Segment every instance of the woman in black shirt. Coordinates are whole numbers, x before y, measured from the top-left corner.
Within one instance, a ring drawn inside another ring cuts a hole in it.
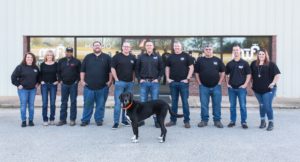
[[[276,85],[279,79],[279,76],[280,72],[276,64],[272,62],[269,60],[269,56],[267,50],[263,49],[259,50],[257,56],[257,60],[256,60],[251,63],[252,79],[253,81],[252,88],[259,103],[260,107],[260,113],[261,121],[260,128],[265,128],[266,126],[265,117],[266,113],[269,121],[269,122],[267,130],[269,131],[273,130],[274,125],[273,122],[273,113],[272,102],[274,97],[276,93]]]
[[[29,114],[29,126],[34,126],[33,120],[34,116],[34,102],[36,93],[36,89],[38,86],[39,74],[39,70],[37,66],[36,65],[36,59],[34,54],[32,53],[26,53],[23,59],[21,64],[17,66],[11,76],[11,80],[13,85],[15,85],[18,89],[18,94],[20,101],[20,108],[22,124],[21,123],[22,128],[27,126],[26,121],[26,110],[28,104]]]
[[[55,56],[53,51],[49,49],[46,53],[44,60],[40,67],[41,73],[40,72],[41,88],[42,100],[43,104],[42,108],[42,113],[44,124],[42,125],[47,126],[48,126],[48,119],[49,119],[47,114],[48,108],[48,96],[50,93],[50,125],[54,125],[56,104],[55,106],[56,99],[57,87],[58,82],[57,79],[57,68],[58,70],[57,64],[55,61]]]

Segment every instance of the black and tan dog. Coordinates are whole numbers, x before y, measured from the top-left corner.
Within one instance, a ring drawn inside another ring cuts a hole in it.
[[[141,102],[133,100],[133,94],[131,93],[122,93],[120,96],[120,100],[122,104],[122,108],[127,111],[126,112],[126,116],[133,129],[134,136],[131,138],[132,142],[137,143],[138,141],[138,122],[139,122],[146,119],[155,114],[161,129],[161,134],[158,138],[160,143],[165,142],[165,140],[167,131],[164,124],[167,113],[168,110],[170,114],[170,115],[177,116],[175,117],[179,118],[183,117],[183,115],[172,112],[170,107],[165,101],[161,100],[154,100],[146,102]]]

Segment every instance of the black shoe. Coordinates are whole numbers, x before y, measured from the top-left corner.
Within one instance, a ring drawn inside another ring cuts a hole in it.
[[[115,123],[112,128],[114,130],[118,128],[119,124],[117,123]]]
[[[79,125],[83,127],[88,125],[90,123],[86,122],[83,122]]]
[[[185,128],[191,128],[191,126],[189,122],[185,122],[184,125]]]
[[[96,123],[97,126],[102,126],[103,124],[103,122],[101,121],[97,122]]]
[[[273,121],[272,123],[271,120],[268,124],[268,126],[266,130],[268,131],[272,131],[274,127]]]
[[[261,120],[261,124],[260,124],[259,128],[261,128],[261,129],[266,127],[266,124],[265,120]]]
[[[202,121],[200,122],[199,122],[197,126],[200,127],[204,127],[208,125],[208,122]]]
[[[23,121],[21,125],[21,127],[26,127],[27,126],[26,121]]]
[[[155,127],[158,128],[160,128],[160,126],[158,122],[156,120],[155,125]]]
[[[55,125],[57,126],[61,126],[67,124],[67,122],[65,121],[61,121],[61,120]]]
[[[214,126],[218,128],[223,128],[223,124],[219,121],[214,121]]]
[[[121,123],[123,126],[129,127],[131,125],[126,121]]]
[[[30,120],[28,124],[30,126],[34,126],[34,125],[33,121]]]
[[[234,122],[230,122],[228,125],[229,129],[230,128],[235,126],[235,123]]]
[[[242,123],[242,128],[244,129],[248,129],[248,127],[246,123]]]
[[[138,127],[143,126],[145,125],[145,121],[142,121],[138,123]]]

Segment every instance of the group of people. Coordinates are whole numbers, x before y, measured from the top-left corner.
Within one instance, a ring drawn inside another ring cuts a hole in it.
[[[89,125],[94,110],[94,119],[97,126],[102,126],[105,112],[105,104],[108,97],[110,87],[114,82],[114,112],[112,129],[117,129],[120,124],[126,126],[130,125],[127,120],[119,98],[120,94],[124,92],[129,92],[133,93],[134,82],[137,78],[140,89],[140,101],[145,102],[149,100],[155,100],[159,98],[160,81],[164,76],[169,85],[172,103],[171,104],[172,111],[178,113],[178,108],[179,94],[181,98],[184,117],[183,122],[185,128],[190,128],[190,116],[188,99],[189,95],[189,84],[194,72],[199,88],[199,94],[201,106],[201,120],[198,124],[198,127],[204,127],[208,125],[209,117],[209,102],[211,97],[212,105],[212,110],[214,125],[218,128],[224,128],[221,121],[222,83],[226,79],[230,104],[230,122],[227,127],[234,127],[236,123],[236,100],[238,99],[240,107],[241,121],[242,128],[247,129],[247,107],[246,105],[247,87],[252,81],[252,88],[259,104],[260,119],[261,121],[260,128],[266,128],[270,131],[274,129],[272,101],[275,95],[280,72],[276,64],[270,61],[267,50],[263,49],[257,51],[257,59],[250,64],[241,58],[241,47],[235,44],[232,49],[233,59],[225,66],[221,59],[213,55],[213,46],[209,44],[204,45],[204,56],[198,58],[196,62],[189,54],[183,52],[183,48],[181,42],[174,42],[173,47],[173,53],[164,61],[160,55],[154,52],[154,43],[151,41],[145,41],[145,52],[137,58],[134,55],[130,54],[131,46],[129,42],[122,43],[122,51],[112,57],[102,52],[102,44],[98,40],[92,43],[93,53],[86,55],[82,62],[73,57],[73,48],[70,47],[66,48],[65,57],[56,62],[54,54],[51,50],[47,51],[43,62],[38,69],[36,62],[35,54],[29,52],[25,54],[22,62],[15,69],[11,77],[12,82],[17,88],[20,101],[21,121],[22,119],[21,127],[27,127],[26,112],[27,106],[29,111],[28,126],[34,126],[34,102],[37,88],[40,84],[43,104],[42,113],[44,125],[54,125],[61,126],[67,124],[67,118],[68,100],[71,99],[70,114],[70,126],[76,125],[78,84],[80,84],[84,87],[83,92],[84,106],[80,126],[85,126]],[[55,103],[58,84],[61,86],[61,99],[60,116],[59,121],[55,124]],[[167,127],[174,126],[177,122],[175,117],[170,116],[170,121],[166,123]],[[155,116],[153,118],[155,127],[160,128]],[[50,97],[50,116],[48,119],[48,100]],[[145,125],[144,120],[138,125]],[[268,120],[268,127],[266,120],[266,115]]]

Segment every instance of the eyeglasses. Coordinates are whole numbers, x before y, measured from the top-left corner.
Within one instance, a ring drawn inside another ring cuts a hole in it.
[[[211,51],[213,49],[204,49],[207,51]]]

